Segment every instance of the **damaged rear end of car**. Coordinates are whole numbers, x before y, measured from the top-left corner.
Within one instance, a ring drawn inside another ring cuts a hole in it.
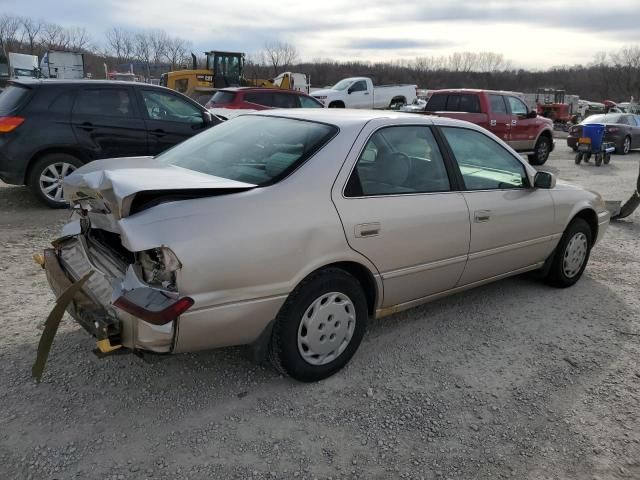
[[[171,166],[162,166],[150,158],[129,159],[126,164],[109,160],[89,165],[79,170],[65,180],[65,196],[69,201],[73,210],[72,219],[64,228],[61,236],[52,242],[52,248],[46,249],[41,260],[49,283],[57,299],[73,284],[91,272],[89,278],[67,306],[67,311],[97,342],[97,351],[104,355],[115,351],[150,352],[163,354],[172,352],[176,335],[177,319],[195,304],[191,297],[180,292],[180,275],[182,264],[169,245],[159,244],[153,248],[137,251],[128,248],[123,240],[128,231],[122,220],[133,215],[144,215],[146,211],[162,203],[212,196],[249,189],[252,185],[229,181]]]

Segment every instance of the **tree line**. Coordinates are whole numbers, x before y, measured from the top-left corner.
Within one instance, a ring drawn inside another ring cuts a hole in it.
[[[411,60],[401,59],[379,62],[339,61],[328,59],[315,59],[311,61],[300,61],[300,53],[291,43],[277,41],[265,43],[262,49],[247,56],[245,73],[248,78],[271,78],[284,71],[291,70],[309,75],[313,86],[321,87],[330,85],[347,76],[369,76],[378,84],[402,83],[415,84],[424,89],[457,88],[474,88],[534,92],[539,88],[557,88],[590,100],[600,101],[606,99],[622,101],[640,97],[640,45],[630,45],[613,52],[598,52],[590,63],[583,65],[562,65],[543,70],[516,69],[510,60],[495,52],[456,52],[449,55],[419,57]],[[49,49],[83,51],[85,55],[86,70],[95,78],[103,78],[105,63],[110,70],[122,65],[134,64],[134,71],[147,77],[152,77],[152,67],[162,65],[160,69],[154,68],[153,73],[191,67],[192,44],[187,40],[167,34],[164,30],[129,30],[117,27],[110,28],[98,38],[84,27],[63,27],[54,23],[7,14],[0,14],[0,53],[17,52],[41,56]],[[197,61],[199,68],[205,68],[204,56],[198,55]],[[212,50],[217,43],[212,40]]]

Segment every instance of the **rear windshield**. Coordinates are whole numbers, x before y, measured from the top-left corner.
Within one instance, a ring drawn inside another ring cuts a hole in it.
[[[299,165],[325,145],[338,131],[335,126],[306,121],[275,117],[247,115],[232,119],[191,138],[156,157],[161,162],[232,180],[263,186],[274,183],[285,177]]]
[[[584,120],[583,120],[582,124],[605,123],[619,123],[622,116],[619,114],[606,114],[602,115],[594,115],[590,116]]]
[[[209,102],[210,104],[215,105],[229,104],[232,103],[236,94],[235,92],[223,91],[217,91],[212,97]]]
[[[27,88],[15,85],[10,85],[0,93],[0,116],[9,115],[15,113],[29,94],[29,89]]]

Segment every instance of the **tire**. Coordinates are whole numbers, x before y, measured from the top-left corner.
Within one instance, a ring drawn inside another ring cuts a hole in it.
[[[542,134],[536,143],[533,154],[528,155],[528,160],[531,165],[543,165],[547,160],[549,156],[551,148],[551,141],[548,136]]]
[[[625,136],[620,146],[616,146],[616,150],[615,153],[621,155],[626,155],[630,152],[631,148],[631,139],[629,136]]]
[[[336,373],[346,365],[359,347],[367,326],[368,314],[366,297],[360,284],[352,275],[338,268],[327,268],[309,276],[291,293],[275,319],[269,351],[270,360],[278,371],[302,382],[314,382],[328,377]],[[307,324],[302,323],[307,318]]]
[[[395,98],[390,102],[389,107],[389,109],[396,110],[400,108],[406,104],[406,100],[403,98]]]
[[[577,152],[578,151],[578,147],[579,146],[575,145],[571,147],[574,152]]]
[[[607,165],[610,163],[611,157],[611,153],[606,152],[604,156],[604,164]]]
[[[328,108],[345,108],[345,107],[344,103],[340,102],[333,102],[329,104]]]
[[[553,254],[552,264],[546,277],[545,282],[555,287],[564,288],[574,285],[581,277],[588,262],[591,248],[593,243],[591,229],[585,220],[581,218],[574,218],[568,226],[565,231]]]
[[[595,157],[595,165],[599,167],[600,166],[601,166],[603,161],[602,154],[596,154]]]
[[[64,153],[53,153],[44,156],[36,161],[30,170],[28,178],[28,185],[37,198],[43,203],[52,208],[65,208],[69,205],[62,197],[62,178],[83,165],[83,161],[72,155]]]
[[[578,165],[581,163],[582,158],[583,154],[580,152],[578,152],[575,156],[575,164]]]

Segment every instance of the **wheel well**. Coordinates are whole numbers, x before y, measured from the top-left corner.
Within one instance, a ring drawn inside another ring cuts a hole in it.
[[[374,315],[376,307],[376,302],[378,295],[376,282],[369,269],[359,263],[347,261],[345,262],[339,262],[325,266],[324,268],[331,267],[339,268],[347,272],[356,278],[363,288],[367,302],[368,311],[370,315]]]
[[[574,218],[580,218],[586,221],[590,228],[592,236],[592,245],[596,240],[598,232],[598,221],[597,214],[593,210],[589,209],[584,209],[577,213]]]
[[[331,107],[331,105],[340,105],[343,109],[345,106],[345,105],[343,101],[337,100],[329,103],[329,107]]]
[[[401,102],[406,103],[406,98],[403,96],[396,96],[398,97],[393,97],[390,103],[390,105],[391,105],[398,101],[403,101]]]
[[[28,163],[26,171],[25,170],[24,184],[28,186],[28,182],[33,166],[38,160],[47,155],[57,153],[62,153],[74,156],[84,163],[88,163],[90,160],[84,155],[80,152],[71,148],[65,147],[53,147],[38,152],[32,156]]]
[[[541,132],[538,138],[539,139],[543,137],[547,137],[551,142],[553,137],[551,133],[549,130],[545,130]]]

